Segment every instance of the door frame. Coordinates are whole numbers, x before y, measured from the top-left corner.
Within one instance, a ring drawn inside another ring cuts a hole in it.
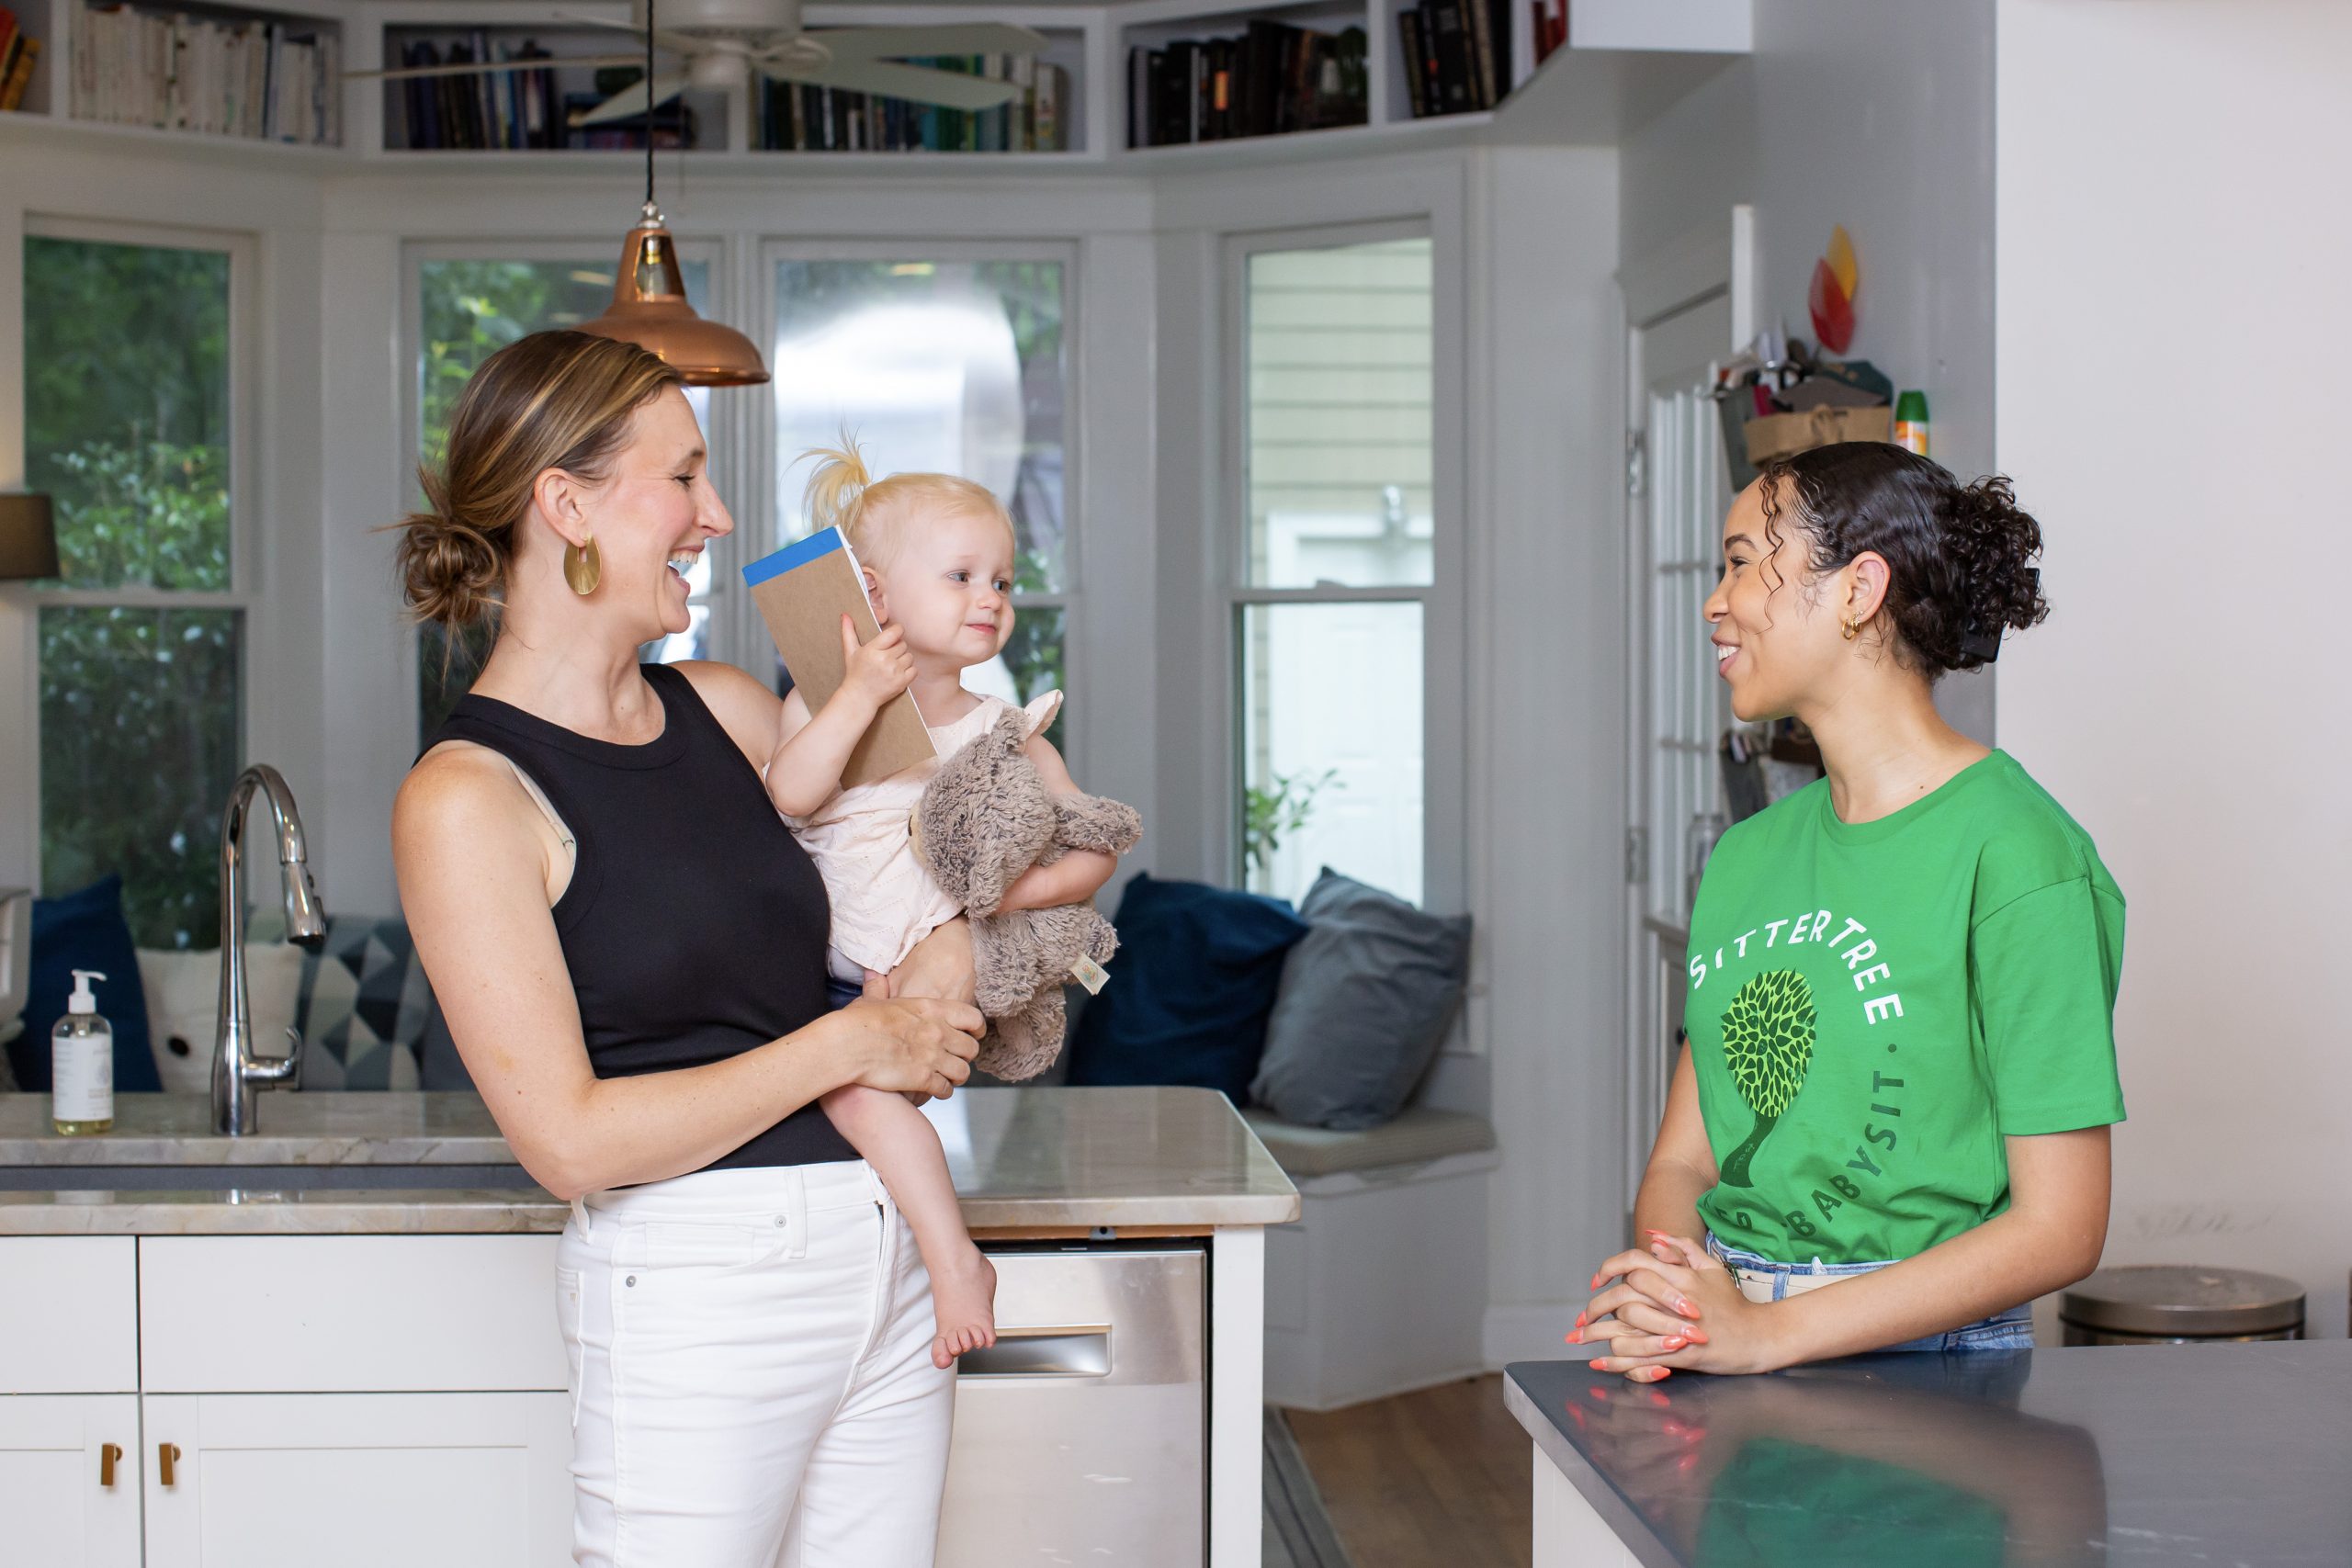
[[[1662,1104],[1653,1105],[1643,1085],[1650,1043],[1647,1027],[1658,968],[1648,948],[1652,938],[1675,934],[1654,928],[1648,911],[1647,883],[1653,854],[1647,839],[1652,752],[1649,705],[1653,671],[1646,452],[1648,380],[1647,333],[1690,310],[1727,298],[1731,320],[1730,340],[1721,346],[1726,356],[1753,341],[1758,329],[1758,264],[1753,205],[1731,206],[1726,221],[1702,227],[1619,269],[1625,327],[1625,465],[1620,523],[1625,541],[1625,751],[1623,756],[1626,857],[1622,947],[1625,1032],[1622,1041],[1624,1156],[1623,1209],[1629,1224]]]

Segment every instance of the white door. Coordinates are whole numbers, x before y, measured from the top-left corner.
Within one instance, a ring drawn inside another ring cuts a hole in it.
[[[1634,812],[1628,849],[1629,915],[1634,933],[1629,977],[1627,1088],[1628,1206],[1655,1137],[1676,1057],[1684,992],[1679,977],[1685,953],[1697,843],[1712,830],[1723,808],[1718,742],[1730,716],[1701,612],[1720,571],[1720,527],[1730,496],[1718,408],[1710,394],[1710,368],[1733,348],[1733,306],[1727,287],[1635,328],[1629,345],[1629,418],[1635,443],[1629,466],[1629,670],[1632,681],[1628,792]]]
[[[138,1402],[135,1395],[0,1395],[0,1561],[50,1568],[137,1568],[141,1561]]]
[[[563,1393],[153,1395],[143,1400],[148,1568],[556,1568],[571,1561],[571,1400]]]

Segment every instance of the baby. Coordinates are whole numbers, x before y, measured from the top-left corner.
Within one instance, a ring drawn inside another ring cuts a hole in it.
[[[840,689],[813,715],[797,689],[786,697],[781,737],[764,775],[771,798],[819,866],[831,900],[830,965],[835,1006],[856,1000],[869,975],[890,976],[926,935],[963,912],[936,886],[914,851],[910,818],[938,762],[924,762],[876,783],[842,789],[841,780],[852,750],[886,704],[910,689],[941,759],[989,730],[1011,705],[964,690],[962,672],[996,658],[1012,634],[1014,530],[1002,504],[986,488],[952,475],[903,473],[873,482],[854,443],[805,454],[820,459],[807,490],[815,526],[838,526],[856,555],[881,632],[861,648],[846,615],[842,628],[848,670]],[[943,1150],[926,1118],[905,1098],[854,1085],[830,1093],[820,1101],[831,1122],[880,1175],[911,1229],[932,1279],[937,1325],[933,1359],[944,1370],[965,1351],[994,1344],[994,1270],[965,1231]],[[1007,893],[1002,909],[1048,908],[1087,901],[1116,871],[1114,856],[1075,851],[1021,876]],[[1062,701],[1057,691],[1026,705],[1027,754],[1052,794],[1079,794],[1057,750],[1042,737]]]

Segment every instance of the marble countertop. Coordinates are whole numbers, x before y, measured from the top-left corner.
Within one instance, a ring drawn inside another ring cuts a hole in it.
[[[297,1093],[264,1099],[260,1134],[234,1141],[209,1133],[209,1108],[201,1097],[119,1095],[115,1133],[67,1139],[47,1132],[47,1096],[0,1096],[0,1165],[75,1167],[110,1172],[112,1189],[74,1188],[62,1168],[58,1190],[0,1191],[0,1235],[104,1234],[371,1233],[560,1230],[566,1208],[514,1168],[514,1187],[262,1190],[240,1186],[234,1166],[513,1165],[513,1157],[477,1097],[468,1094]],[[1036,1088],[971,1089],[926,1109],[944,1145],[967,1224],[976,1231],[1265,1225],[1297,1217],[1298,1192],[1230,1104],[1216,1092],[1191,1088]],[[133,1167],[221,1167],[219,1190],[140,1190]],[[291,1186],[273,1172],[271,1188]]]
[[[1887,1564],[2141,1568],[2196,1564],[2341,1564],[2352,1562],[2352,1515],[2345,1481],[2352,1447],[2352,1342],[2308,1342],[2072,1348],[2029,1352],[1865,1357],[1748,1378],[1682,1374],[1641,1389],[1576,1361],[1517,1363],[1507,1369],[1505,1401],[1542,1450],[1647,1568],[1873,1568]]]
[[[299,1091],[263,1093],[257,1103],[258,1132],[235,1139],[213,1133],[209,1095],[129,1093],[117,1095],[115,1127],[106,1134],[65,1136],[53,1131],[49,1095],[29,1093],[0,1094],[0,1166],[211,1166],[513,1164],[514,1157],[480,1098],[471,1092]]]

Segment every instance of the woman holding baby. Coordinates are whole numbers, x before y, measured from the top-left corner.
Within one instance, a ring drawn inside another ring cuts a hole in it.
[[[961,1232],[936,1145],[904,1097],[945,1097],[965,1081],[985,1021],[973,1007],[970,938],[953,908],[899,923],[888,973],[865,972],[860,999],[842,1006],[827,881],[778,807],[819,816],[869,709],[945,669],[900,638],[854,663],[842,695],[814,715],[723,663],[639,666],[639,646],[688,626],[684,565],[734,525],[709,481],[704,441],[674,371],[636,346],[571,332],[526,337],[485,361],[459,399],[442,469],[425,476],[429,509],[405,521],[399,555],[412,612],[457,630],[496,612],[496,642],[481,674],[402,785],[392,827],[403,908],[462,1059],[524,1168],[574,1210],[559,1247],[558,1306],[572,1371],[577,1562],[909,1568],[933,1561],[952,1414],[953,1353],[989,1340],[986,1269]],[[922,602],[975,651],[983,622],[1009,636],[1012,606],[984,563],[958,610],[939,592]],[[1032,891],[1061,900],[1088,897],[1114,863],[1096,856]],[[960,1272],[951,1338],[921,1254],[931,1247]],[[1064,792],[1069,777],[1039,739],[1040,775]],[[925,1224],[900,1218],[919,1193]]]

